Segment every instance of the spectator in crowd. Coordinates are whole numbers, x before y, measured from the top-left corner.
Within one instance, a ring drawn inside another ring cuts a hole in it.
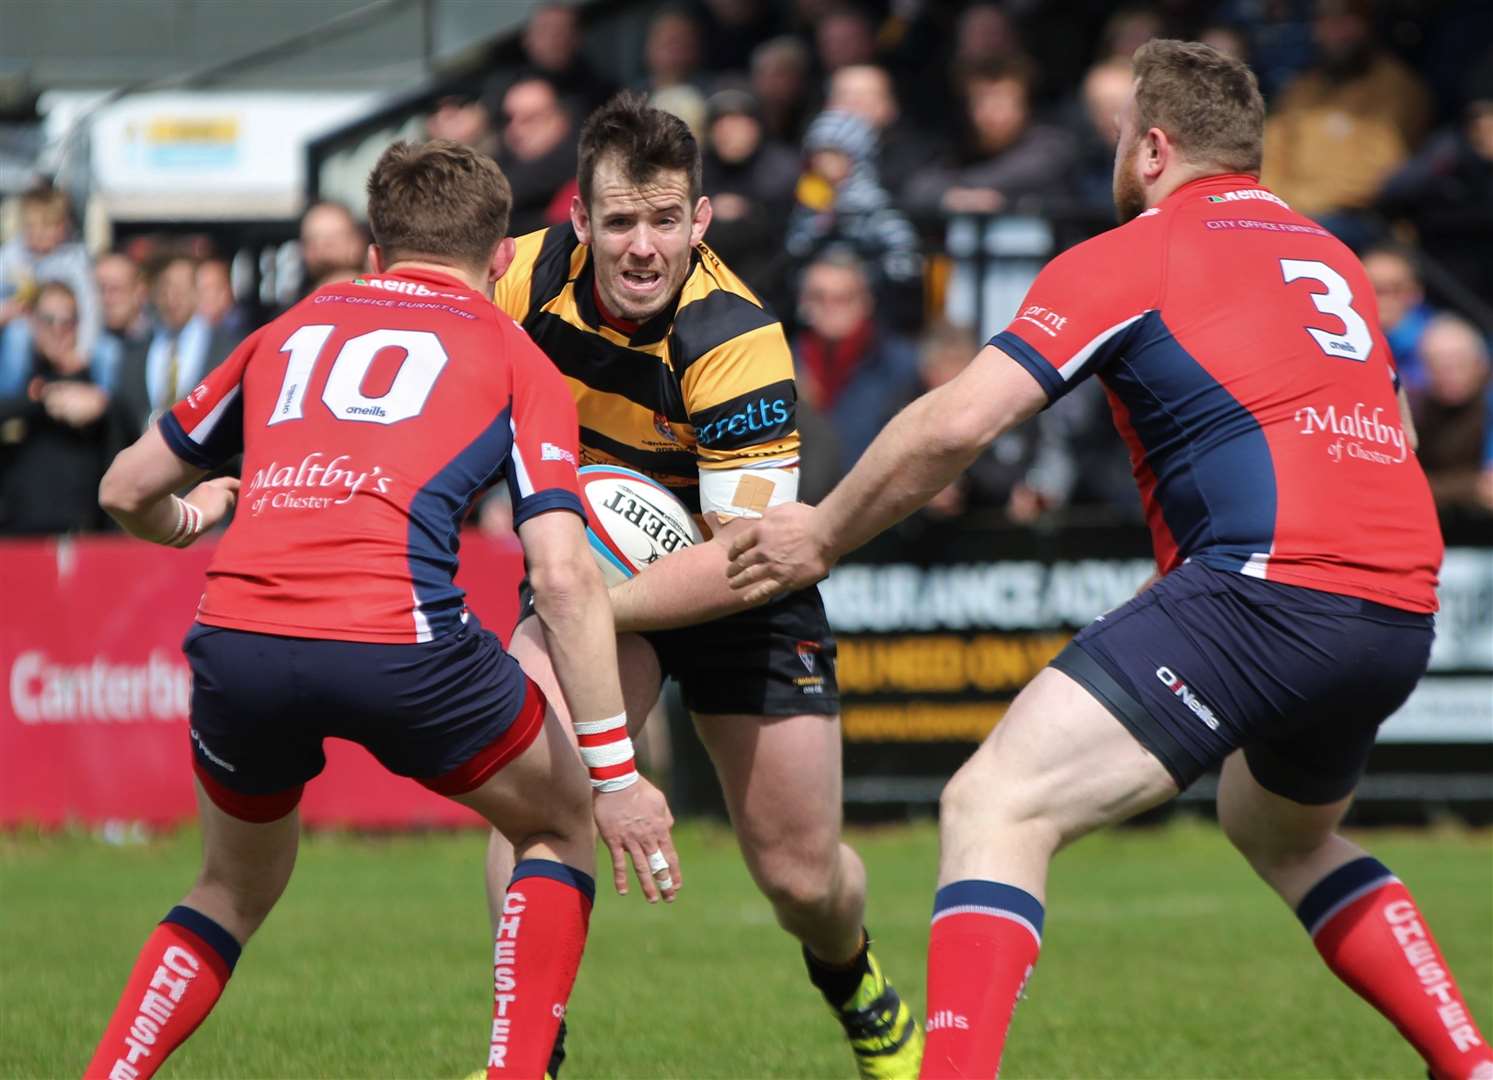
[[[1033,459],[1035,443],[1032,424],[1028,423],[997,438],[960,477],[932,499],[922,512],[925,517],[943,519],[958,517],[972,509],[1005,509],[1015,488],[1027,474]],[[938,319],[925,330],[919,345],[918,370],[919,384],[900,406],[928,391],[949,382],[965,368],[979,351],[980,342],[969,328]]]
[[[745,89],[727,87],[709,99],[709,116],[703,148],[703,189],[714,206],[708,242],[763,300],[779,311],[787,310],[781,290],[784,281],[782,251],[783,233],[799,173],[799,156],[794,150],[766,138],[755,98]]]
[[[1098,53],[1099,62],[1110,60],[1130,61],[1134,53],[1140,46],[1162,34],[1165,29],[1165,23],[1161,15],[1153,8],[1147,5],[1131,5],[1118,8],[1106,21],[1101,32]]]
[[[691,86],[703,95],[707,88],[705,75],[702,69],[704,56],[701,25],[687,8],[671,6],[658,11],[649,23],[644,45],[644,59],[645,76],[636,88],[652,96],[657,91],[676,86]]]
[[[481,94],[470,91],[452,94],[441,98],[425,122],[425,134],[428,139],[447,139],[472,148],[488,156],[495,157],[498,151],[498,134],[493,128],[491,116]]]
[[[970,136],[959,161],[924,171],[908,185],[906,200],[909,210],[927,218],[952,213],[997,213],[1028,200],[1049,197],[1062,188],[1076,155],[1074,136],[1059,128],[1031,121],[1032,69],[1026,62],[1008,62],[975,68],[965,76],[964,89]]]
[[[100,528],[106,523],[97,502],[97,486],[117,447],[109,419],[111,400],[106,384],[112,373],[106,369],[105,356],[119,351],[113,339],[101,338],[92,355],[81,350],[79,306],[70,286],[61,282],[45,282],[38,288],[30,316],[6,327],[5,359],[0,364],[0,531],[11,534],[59,533]],[[22,339],[20,357],[13,356],[16,339]]]
[[[203,260],[197,265],[195,283],[198,300],[198,312],[215,333],[220,333],[223,340],[232,340],[235,344],[247,336],[251,329],[248,312],[236,299],[233,290],[231,268],[226,260],[215,256]]]
[[[827,252],[813,259],[804,272],[799,293],[800,328],[794,337],[793,348],[800,394],[831,422],[839,445],[841,471],[848,470],[898,408],[913,396],[917,385],[917,350],[912,343],[877,323],[875,302],[866,267],[856,256],[844,250]]]
[[[955,33],[954,67],[963,68],[1015,60],[1024,54],[1020,35],[1005,7],[997,3],[971,3],[960,14]]]
[[[871,64],[875,62],[877,51],[877,32],[875,22],[866,10],[853,4],[840,4],[825,12],[815,25],[814,36],[816,57],[820,71],[830,76],[845,66]]]
[[[88,352],[101,331],[101,315],[89,257],[83,245],[68,239],[71,227],[69,202],[65,193],[50,186],[41,186],[23,193],[20,199],[20,228],[17,234],[0,247],[0,327],[23,314],[34,299],[41,281],[59,281],[68,285],[76,299],[79,317],[78,336],[79,347]]]
[[[325,200],[313,204],[303,214],[300,225],[300,240],[304,270],[302,296],[323,285],[338,281],[348,280],[365,271],[368,241],[362,226],[349,208],[335,201]]]
[[[1232,24],[1216,23],[1205,27],[1198,33],[1198,40],[1226,56],[1247,64],[1250,60],[1248,38],[1242,29]]]
[[[1077,149],[1070,180],[1074,203],[1078,210],[1112,221],[1114,212],[1113,184],[1115,151],[1118,138],[1118,115],[1130,92],[1133,80],[1132,66],[1128,60],[1111,59],[1094,64],[1086,74],[1081,85],[1080,108],[1073,122]]]
[[[122,443],[134,442],[162,411],[181,399],[230,353],[239,340],[230,333],[214,329],[198,311],[195,260],[184,255],[165,256],[152,277],[151,297],[156,316],[156,328],[148,342],[125,350],[115,388],[116,418],[122,429]]]
[[[132,347],[148,340],[153,330],[147,311],[148,292],[142,272],[134,260],[121,253],[109,253],[101,257],[95,265],[94,271],[100,302],[104,334],[117,341],[121,349]]]
[[[1015,522],[1028,523],[1051,511],[1082,508],[1097,511],[1108,517],[1140,522],[1143,516],[1126,447],[1115,426],[1109,403],[1101,382],[1093,378],[1080,384],[1034,419],[1035,441],[1031,463],[1023,478],[1011,490],[1006,515]]]
[[[527,75],[511,85],[503,95],[501,112],[503,124],[501,149],[497,160],[512,187],[513,201],[510,234],[516,236],[568,220],[570,196],[574,194],[577,163],[574,119],[547,79]]]
[[[1439,506],[1493,510],[1493,382],[1490,378],[1488,343],[1473,325],[1458,316],[1442,314],[1432,317],[1419,346],[1424,367],[1423,387],[1411,393],[1412,414],[1419,439],[1417,452]]]
[[[856,115],[870,125],[876,135],[876,161],[882,183],[895,200],[899,201],[913,174],[927,163],[942,156],[946,149],[932,133],[904,122],[892,78],[883,67],[870,64],[844,66],[830,77],[826,109],[842,111]]]
[[[1318,49],[1318,63],[1287,85],[1266,123],[1263,182],[1298,211],[1314,217],[1357,246],[1370,236],[1365,222],[1352,212],[1367,209],[1386,179],[1422,140],[1429,117],[1429,96],[1418,77],[1376,41],[1368,0],[1318,0],[1313,32]]]
[[[1464,110],[1459,124],[1442,131],[1430,139],[1422,151],[1390,177],[1380,195],[1380,207],[1391,216],[1408,219],[1415,226],[1427,251],[1477,295],[1493,298],[1493,52],[1489,53],[1466,81]]]
[[[758,101],[764,128],[769,138],[791,145],[799,145],[808,120],[815,112],[816,102],[810,86],[811,56],[806,46],[796,37],[784,35],[765,42],[753,51],[750,70],[751,88]]]
[[[541,75],[549,81],[574,116],[585,116],[615,93],[615,85],[595,70],[583,54],[583,41],[577,6],[567,3],[549,2],[537,5],[531,13],[523,31],[521,46],[526,67],[532,73]]]
[[[1426,300],[1415,254],[1411,249],[1385,244],[1363,254],[1363,265],[1377,297],[1380,324],[1389,343],[1401,381],[1408,389],[1420,385],[1423,373],[1419,352],[1420,342],[1434,314]]]
[[[844,112],[823,112],[811,124],[803,142],[806,168],[796,187],[795,204],[789,216],[784,249],[802,267],[827,250],[847,249],[865,262],[884,321],[897,328],[915,326],[922,317],[921,258],[917,233],[880,183],[874,163],[875,134],[861,118]]]
[[[747,70],[753,49],[779,32],[780,21],[772,0],[703,0],[705,51],[708,68],[716,72],[743,72]]]
[[[703,141],[708,117],[708,107],[707,100],[696,87],[688,84],[677,84],[656,90],[649,97],[649,102],[652,106],[677,117],[683,121],[698,141]]]

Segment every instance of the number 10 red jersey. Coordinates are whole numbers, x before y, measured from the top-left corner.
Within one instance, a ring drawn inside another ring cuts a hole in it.
[[[411,270],[362,278],[322,288],[246,340],[159,423],[168,445],[187,462],[207,469],[244,453],[237,512],[212,561],[197,620],[206,624],[290,636],[369,642],[425,642],[456,629],[466,618],[462,592],[454,585],[460,524],[474,495],[500,477],[509,484],[515,526],[540,512],[560,508],[582,514],[576,477],[577,423],[574,402],[561,375],[521,329],[482,296],[447,274]]]

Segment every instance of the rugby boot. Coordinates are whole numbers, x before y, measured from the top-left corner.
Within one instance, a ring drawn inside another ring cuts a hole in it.
[[[886,978],[870,946],[869,938],[865,947],[863,971],[858,985],[850,997],[837,1007],[831,1002],[831,1008],[842,1026],[855,1057],[859,1075],[864,1080],[916,1080],[920,1068],[924,1043],[923,1033],[912,1013]]]

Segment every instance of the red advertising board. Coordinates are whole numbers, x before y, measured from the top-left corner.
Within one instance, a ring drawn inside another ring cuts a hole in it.
[[[179,552],[114,536],[76,540],[11,541],[0,544],[0,663],[7,683],[0,714],[0,825],[90,823],[119,819],[169,825],[195,816],[187,722],[190,676],[179,646],[192,621],[212,552],[211,540]],[[307,823],[378,828],[478,824],[474,814],[410,781],[388,774],[362,747],[329,738],[326,771],[308,785],[300,810]],[[485,625],[505,636],[516,614],[516,584],[523,570],[519,545],[470,533],[462,539],[460,584],[468,590],[468,603]]]

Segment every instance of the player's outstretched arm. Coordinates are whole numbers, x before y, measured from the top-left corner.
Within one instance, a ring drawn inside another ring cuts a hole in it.
[[[752,606],[741,593],[731,588],[725,576],[731,543],[750,522],[740,517],[723,523],[717,515],[709,515],[713,535],[708,541],[681,549],[642,570],[638,575],[609,589],[618,632],[643,632],[695,625],[722,617]]]
[[[617,664],[615,629],[606,591],[586,541],[582,519],[567,510],[553,510],[530,517],[517,527],[549,656],[575,728],[583,759],[591,772],[595,814],[598,830],[612,855],[616,891],[627,893],[627,860],[630,855],[640,885],[648,901],[673,900],[682,880],[670,832],[673,822],[665,797],[635,770]]]
[[[170,546],[187,547],[203,532],[217,525],[235,506],[239,485],[238,478],[222,477],[197,485],[183,500],[173,493],[203,476],[205,471],[177,457],[155,426],[151,426],[134,444],[119,453],[103,477],[99,491],[100,506],[123,528],[138,538]]]
[[[750,602],[759,603],[822,579],[839,559],[917,509],[950,484],[998,435],[1036,414],[1048,401],[1046,393],[1031,374],[994,345],[988,345],[958,377],[920,397],[891,420],[846,477],[816,508],[793,503],[769,510],[761,521],[744,528],[730,547],[729,581]]]

